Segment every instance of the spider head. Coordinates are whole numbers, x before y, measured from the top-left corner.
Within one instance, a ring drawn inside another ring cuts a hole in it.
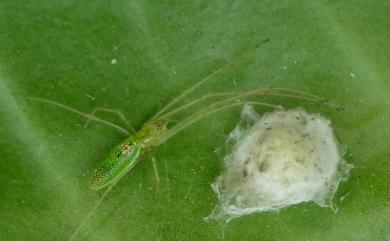
[[[156,121],[154,121],[145,123],[141,130],[136,134],[137,139],[142,142],[145,147],[152,145],[161,135],[167,131],[167,124],[168,122],[160,120]]]

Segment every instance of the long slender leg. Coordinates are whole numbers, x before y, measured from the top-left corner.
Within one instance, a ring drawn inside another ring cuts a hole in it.
[[[251,96],[257,95],[274,96],[280,96],[290,98],[294,98],[313,101],[319,102],[334,108],[333,104],[332,105],[322,98],[309,93],[304,91],[290,89],[284,88],[269,88],[267,89],[259,89],[251,91],[244,92],[240,92],[232,97],[225,100],[215,102],[195,113],[186,118],[165,133],[155,145],[158,145],[169,139],[188,126],[198,121],[206,116],[222,111],[226,109],[245,104],[261,105],[263,106],[277,108],[278,106],[267,103],[255,101],[241,100],[241,98]],[[334,109],[339,110],[338,107]]]
[[[159,116],[158,119],[164,119],[164,120],[170,116],[171,116],[196,104],[207,100],[214,97],[220,97],[236,95],[239,93],[237,92],[222,92],[220,93],[213,93],[205,94],[204,96],[194,99],[194,100],[179,107],[164,114]]]
[[[234,101],[231,101],[223,104],[223,105],[213,108],[205,108],[206,110],[202,109],[202,110],[188,117],[168,131],[162,136],[161,137],[158,142],[155,143],[155,147],[161,144],[174,136],[178,133],[183,130],[187,127],[197,122],[205,117],[215,113],[217,113],[230,108],[247,104],[259,105],[267,107],[275,108],[279,108],[279,106],[267,103],[254,101],[245,101],[238,100]]]
[[[84,128],[87,128],[88,124],[90,123],[91,119],[90,117],[95,116],[96,113],[100,111],[101,112],[105,112],[112,113],[118,115],[118,116],[126,125],[131,131],[133,133],[135,133],[136,132],[122,112],[121,112],[118,110],[106,108],[97,107],[93,109],[93,110],[90,114],[90,116],[87,120],[84,126]]]
[[[69,241],[74,241],[78,234],[85,225],[95,212],[105,198],[108,194],[117,184],[119,180],[118,180],[107,188],[103,194],[99,199],[95,205],[91,210],[85,217],[78,227],[69,239]]]
[[[204,96],[194,99],[194,100],[168,112],[158,117],[158,119],[165,119],[179,112],[189,108],[190,107],[198,103],[203,102],[211,98],[218,97],[225,97],[230,96],[231,98],[235,96],[236,97],[245,93],[247,92],[222,92],[218,93],[209,93],[204,95]]]
[[[197,89],[198,88],[203,84],[219,73],[228,68],[236,61],[243,57],[244,56],[249,52],[253,52],[265,43],[269,41],[269,39],[266,39],[253,48],[248,49],[235,57],[235,58],[221,67],[204,78],[192,86],[187,89],[178,96],[171,101],[166,105],[148,121],[152,121],[156,119],[167,110],[181,99]]]
[[[26,97],[31,100],[40,102],[56,106],[63,109],[81,116],[83,117],[91,120],[108,126],[114,128],[127,135],[130,135],[129,131],[128,131],[122,127],[113,123],[109,122],[86,113],[79,111],[73,108],[60,103],[55,101],[45,99],[34,97]]]
[[[280,96],[284,97],[301,99],[320,102],[324,103],[324,104],[332,107],[332,105],[322,98],[309,93],[304,91],[285,88],[271,87],[265,88],[259,88],[254,90],[238,92],[230,92],[210,93],[203,96],[195,99],[158,117],[158,119],[166,119],[169,117],[194,105],[212,98],[221,97],[228,97],[230,100],[247,96],[261,95],[268,96]]]
[[[151,158],[153,166],[153,167],[155,174],[157,183],[160,183],[160,178],[157,167],[157,163],[155,158],[153,155]]]
[[[160,177],[158,171],[157,164],[154,153],[154,149],[150,147],[146,149],[146,151],[150,160],[151,160],[157,183],[161,182],[160,181]]]

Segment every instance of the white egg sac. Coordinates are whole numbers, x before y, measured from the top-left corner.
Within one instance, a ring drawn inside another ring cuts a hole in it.
[[[338,187],[340,181],[344,179],[352,167],[343,160],[343,154],[331,128],[331,122],[318,114],[308,114],[301,108],[286,110],[282,109],[267,113],[260,117],[255,113],[251,106],[245,106],[242,113],[240,122],[233,132],[229,135],[230,152],[224,159],[224,171],[211,186],[218,196],[219,204],[208,218],[224,219],[228,221],[234,218],[250,213],[277,210],[297,203],[312,201],[323,207],[330,207],[334,209],[332,199]]]

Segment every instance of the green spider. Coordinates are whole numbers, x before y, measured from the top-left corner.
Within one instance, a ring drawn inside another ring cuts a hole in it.
[[[42,102],[59,107],[87,118],[86,127],[91,120],[114,128],[129,136],[112,148],[108,155],[98,166],[93,172],[91,180],[91,189],[98,190],[108,187],[89,214],[85,218],[78,228],[73,234],[69,240],[74,240],[79,232],[106,196],[117,183],[137,164],[140,157],[144,151],[158,146],[165,142],[189,126],[197,122],[205,117],[228,109],[246,104],[257,105],[274,108],[280,108],[276,105],[252,100],[250,98],[262,96],[277,96],[307,100],[319,102],[335,107],[329,101],[304,91],[285,88],[273,87],[268,87],[245,91],[209,93],[173,109],[171,108],[182,99],[213,77],[233,64],[233,60],[212,73],[186,90],[166,105],[144,124],[142,128],[136,132],[131,127],[123,114],[118,111],[104,108],[95,108],[91,114],[85,113],[51,100],[33,97],[28,98],[32,100]],[[197,104],[217,98],[217,100],[195,113],[188,116],[170,128],[167,127],[171,117]],[[127,130],[120,126],[98,118],[94,114],[98,111],[110,112],[116,114],[129,126],[131,130]],[[155,160],[152,157],[153,164],[156,172]],[[269,42],[266,38],[262,43]],[[249,50],[257,49],[260,45],[258,46]],[[155,176],[158,178],[157,171]]]

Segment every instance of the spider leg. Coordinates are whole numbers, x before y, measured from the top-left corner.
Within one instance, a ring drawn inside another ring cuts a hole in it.
[[[87,119],[86,123],[84,124],[84,128],[87,128],[91,120],[91,117],[94,117],[97,112],[104,112],[116,114],[122,121],[122,122],[126,124],[126,125],[131,131],[133,135],[136,131],[135,130],[127,119],[121,111],[113,109],[97,107],[93,109],[93,110],[90,114],[90,115]]]
[[[55,106],[63,109],[83,117],[92,121],[94,121],[105,125],[114,128],[127,135],[131,134],[127,130],[120,126],[105,120],[98,118],[87,113],[82,112],[74,108],[70,107],[58,102],[50,100],[34,97],[26,97],[31,100],[40,102]]]
[[[193,85],[188,88],[183,92],[167,104],[159,111],[148,121],[151,121],[156,120],[159,116],[163,114],[172,106],[192,92],[194,91],[206,82],[214,77],[214,76],[227,69],[231,66],[238,60],[250,53],[256,50],[261,46],[269,41],[269,39],[265,39],[254,47],[249,48],[237,55],[229,62],[225,64],[204,78],[198,81]]]

